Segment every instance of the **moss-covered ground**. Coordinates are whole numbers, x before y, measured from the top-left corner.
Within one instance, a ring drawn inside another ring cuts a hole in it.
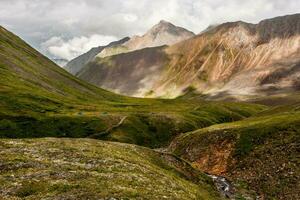
[[[176,199],[180,200],[185,199],[205,200],[212,199],[222,199],[214,187],[210,179],[200,172],[195,170],[185,162],[169,155],[168,159],[161,153],[145,148],[132,145],[118,143],[106,142],[90,139],[65,139],[46,138],[42,139],[0,139],[0,146],[1,155],[0,160],[0,199],[7,199],[114,199]]]

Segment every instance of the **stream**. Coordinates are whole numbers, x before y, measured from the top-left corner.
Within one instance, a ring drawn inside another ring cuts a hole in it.
[[[233,187],[226,178],[219,176],[218,176],[207,174],[207,175],[213,179],[213,181],[215,184],[220,193],[224,196],[228,198],[232,198],[234,194],[233,193]]]

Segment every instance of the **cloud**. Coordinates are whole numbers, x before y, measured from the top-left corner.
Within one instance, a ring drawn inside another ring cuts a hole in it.
[[[124,14],[124,19],[129,22],[135,22],[138,18],[139,17],[133,14]]]
[[[145,0],[44,0],[0,0],[0,24],[5,26],[20,36],[36,48],[50,57],[56,56],[59,57],[69,58],[78,54],[84,45],[80,41],[87,41],[91,44],[97,44],[91,41],[107,41],[105,37],[121,38],[143,33],[152,26],[162,19],[167,20],[175,24],[189,29],[196,33],[200,32],[211,24],[217,24],[229,21],[234,21],[241,20],[254,23],[266,18],[295,13],[300,12],[300,0],[256,0],[252,1],[230,0]],[[55,39],[60,38],[57,43],[45,48],[45,43]],[[96,38],[90,39],[94,35],[98,35]]]
[[[117,37],[111,36],[99,35],[95,34],[88,37],[83,36],[79,37],[75,37],[71,39],[66,40],[60,37],[53,37],[41,44],[43,50],[58,58],[61,58],[69,60],[82,54],[90,50],[91,48],[106,45],[113,41],[117,41]]]

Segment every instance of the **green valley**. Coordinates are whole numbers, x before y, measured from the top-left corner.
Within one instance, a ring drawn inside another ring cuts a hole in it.
[[[1,27],[0,42],[0,77],[0,100],[0,137],[11,138],[54,137],[90,137],[132,143],[154,147],[167,144],[177,133],[189,131],[217,123],[242,119],[260,111],[266,107],[252,104],[243,104],[218,103],[199,101],[189,101],[154,99],[140,99],[121,96],[92,86],[76,78],[57,66],[32,48],[19,38]],[[125,115],[127,117],[123,124],[107,134],[100,134],[118,124]]]
[[[143,36],[128,38],[95,48],[73,60],[70,66],[81,75],[77,78],[34,49],[19,37],[0,26],[0,199],[58,199],[103,199],[107,200],[136,199],[163,199],[194,200],[242,199],[273,200],[300,199],[299,177],[300,125],[299,60],[299,48],[294,41],[299,41],[299,26],[291,35],[286,33],[293,29],[291,22],[299,22],[299,14],[262,21],[258,24],[236,22],[216,26],[197,36],[184,29],[162,21]],[[145,82],[156,80],[158,74],[168,74],[167,79],[160,79],[147,96],[178,97],[173,99],[138,98],[119,95],[95,86],[89,83],[100,82],[120,91],[145,92],[144,88],[136,88],[134,85],[151,86]],[[290,30],[281,32],[277,30],[283,23]],[[224,44],[218,42],[224,36],[228,36]],[[253,90],[254,85],[260,92],[246,93]],[[200,88],[213,93],[201,93]],[[164,95],[150,95],[155,91]],[[281,54],[290,48],[286,55]],[[259,54],[265,49],[270,51]],[[231,89],[239,93],[230,93]],[[281,47],[277,52],[274,47]],[[159,46],[166,44],[173,46]]]

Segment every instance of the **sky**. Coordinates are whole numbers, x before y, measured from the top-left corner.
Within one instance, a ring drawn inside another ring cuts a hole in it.
[[[0,0],[0,24],[11,31],[20,36],[24,40],[50,58],[60,58],[69,60],[86,52],[93,47],[104,45],[127,36],[140,35],[144,33],[162,19],[195,32],[199,33],[210,25],[219,24],[224,22],[241,20],[252,23],[257,23],[261,20],[272,17],[298,13],[300,12],[300,0],[189,0]]]

